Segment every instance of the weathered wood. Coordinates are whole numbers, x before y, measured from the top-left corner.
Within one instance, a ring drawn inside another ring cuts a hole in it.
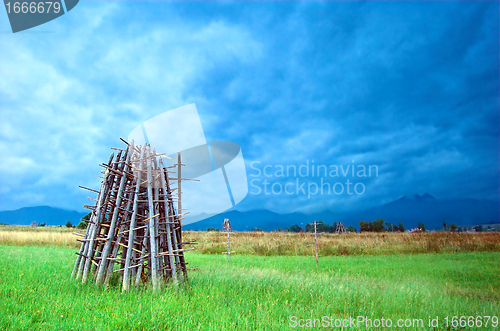
[[[190,248],[188,249],[181,249],[165,252],[158,254],[158,256],[169,255],[173,255],[173,252],[184,252],[194,250],[194,248]]]
[[[228,242],[228,262],[230,262],[231,251],[230,248],[230,231],[228,228],[227,232]]]
[[[85,264],[82,276],[82,283],[86,282],[92,266],[93,257],[95,253],[94,246],[95,248],[95,242],[94,238],[100,233],[101,227],[102,219],[105,214],[101,209],[107,199],[108,195],[112,189],[115,177],[110,171],[106,171],[105,176],[103,183],[104,187],[100,190],[103,194],[99,197],[99,201],[93,214],[94,218],[90,220],[94,222],[94,226],[91,233],[89,237],[90,241],[86,244],[88,245],[86,254],[88,257]],[[121,159],[121,151],[117,153],[116,159],[117,161]],[[112,157],[111,155],[110,162],[111,162]]]
[[[79,186],[79,188],[80,188],[91,191],[97,193],[99,193],[99,191],[92,189],[82,186]]]
[[[149,233],[149,228],[148,226],[145,230],[145,236],[142,243],[142,249],[138,260],[140,265],[136,271],[137,272],[135,282],[135,286],[139,285],[141,280],[142,270],[144,267],[143,261],[145,260],[146,256],[145,257],[146,248],[147,242],[148,244],[147,236]]]
[[[116,222],[118,217],[119,209],[115,207],[113,214],[111,222],[108,233],[108,237],[105,243],[103,248],[102,255],[103,259],[101,261],[97,275],[96,282],[97,285],[101,285],[103,283],[108,262],[106,258],[108,257],[112,242],[115,236],[115,232]],[[120,185],[118,189],[117,198],[115,203],[116,207],[121,205],[121,198],[123,189],[124,189],[127,178],[126,176],[122,176],[120,180]],[[125,164],[120,167],[120,169],[124,169],[126,173],[128,170],[128,163],[130,159],[132,153],[127,150],[125,158]],[[133,140],[131,144],[133,150]]]
[[[317,232],[317,223],[318,222],[314,221],[315,244],[315,250],[316,260],[317,266],[319,263],[318,253],[318,249]]]
[[[108,285],[113,274],[119,271],[123,290],[128,291],[131,285],[131,279],[135,280],[134,284],[138,285],[143,280],[150,280],[154,290],[161,288],[164,281],[187,281],[187,270],[183,252],[193,250],[182,246],[194,243],[182,241],[182,217],[189,212],[182,210],[182,180],[188,180],[181,177],[182,158],[179,153],[177,157],[177,174],[169,178],[169,172],[163,165],[163,155],[156,153],[155,149],[147,143],[142,146],[135,146],[133,142],[127,143],[127,149],[118,149],[116,157],[112,154],[107,164],[102,164],[104,168],[100,191],[88,189],[98,194],[96,199],[88,198],[96,202],[94,206],[86,206],[92,210],[86,233],[76,233],[81,243],[71,277],[81,278],[84,283],[91,277],[97,285]],[[178,183],[176,188],[169,188],[172,182]],[[121,265],[115,270],[115,262]]]
[[[183,241],[178,239],[176,232],[176,228],[175,224],[170,226],[171,233],[169,235],[171,242],[173,247],[183,247],[179,243]],[[175,278],[179,280],[179,275],[182,268],[181,261],[179,256],[174,255],[174,268],[171,269],[176,273]],[[165,186],[168,200],[170,198],[173,191],[170,187],[168,171],[165,170],[163,173],[165,178]],[[171,202],[168,206],[168,211],[166,211],[165,217],[176,216],[175,208]],[[175,188],[179,191],[180,192],[179,188]],[[174,223],[176,220],[174,217]],[[177,225],[180,227],[180,223]]]
[[[181,200],[182,194],[182,184],[181,173],[182,161],[181,152],[177,153],[177,177],[178,175],[177,182],[178,194],[179,194],[177,207],[177,214],[181,214],[182,212],[182,198]],[[171,179],[167,177],[168,181],[169,180]]]
[[[84,284],[87,280],[88,274],[90,270],[92,257],[91,252],[93,248],[94,241],[97,235],[99,227],[98,221],[100,216],[100,209],[105,198],[108,183],[107,178],[109,176],[109,172],[107,171],[104,177],[101,190],[98,199],[98,203],[94,211],[91,216],[90,221],[91,221],[87,229],[89,235],[85,238],[89,240],[85,245],[85,249],[83,253],[88,258],[80,265],[81,271],[78,273],[82,275],[82,281]]]
[[[133,205],[132,216],[129,228],[132,229],[129,233],[128,240],[131,246],[135,239],[134,238],[135,232],[136,222],[138,207],[138,200],[140,189],[140,185],[142,172],[138,172],[135,190],[134,200]],[[127,254],[125,260],[125,266],[122,283],[122,287],[124,291],[128,290],[130,285],[129,274],[130,266],[133,253],[133,249],[128,249]],[[146,143],[141,150],[140,158],[142,159],[144,152],[146,148]],[[139,169],[142,170],[143,162],[139,160]]]
[[[149,215],[153,215],[148,222],[149,224],[150,239],[151,259],[151,264],[152,284],[154,290],[158,290],[160,285],[158,277],[158,263],[157,252],[156,233],[156,229],[155,224],[157,215],[155,215],[154,202],[153,204],[152,173],[152,168],[151,159],[147,158],[146,162],[148,171],[147,174],[148,184],[147,188],[148,192],[149,204]],[[149,149],[145,149],[149,156],[150,151]]]

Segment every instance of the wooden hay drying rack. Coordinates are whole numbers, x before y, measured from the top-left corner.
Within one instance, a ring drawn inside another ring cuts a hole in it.
[[[184,252],[193,249],[183,247],[194,242],[182,242],[182,220],[185,213],[182,207],[181,181],[190,179],[181,178],[181,154],[177,153],[177,164],[164,168],[162,158],[167,156],[158,153],[148,144],[136,147],[133,140],[129,143],[122,139],[127,145],[126,149],[112,148],[117,151],[116,157],[113,152],[107,163],[100,166],[104,167],[100,191],[94,190],[80,186],[80,187],[97,193],[97,197],[93,206],[83,206],[93,211],[85,233],[80,233],[81,248],[77,254],[72,276],[84,283],[91,279],[98,285],[109,285],[112,276],[118,274],[124,291],[128,291],[131,285],[137,285],[150,280],[154,290],[159,289],[165,283],[171,281],[176,282],[188,280]],[[172,167],[177,169],[177,178],[170,177]]]

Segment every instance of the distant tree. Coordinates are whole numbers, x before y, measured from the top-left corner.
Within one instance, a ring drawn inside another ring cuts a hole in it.
[[[375,232],[383,232],[384,230],[384,220],[382,219],[376,219],[372,224],[372,231]]]
[[[303,230],[300,226],[296,225],[293,225],[291,226],[287,229],[289,232],[303,232]]]
[[[280,227],[278,227],[277,230],[279,232],[283,232],[283,229]]]
[[[359,221],[359,224],[360,232],[371,232],[372,230],[372,224],[371,222]]]
[[[445,232],[446,231],[448,230],[446,222],[443,222],[443,226]]]
[[[72,224],[69,220],[65,225],[66,227],[71,228],[74,226]]]
[[[321,221],[317,221],[316,224],[316,231],[319,232],[329,232],[330,228],[330,226],[325,224]],[[313,224],[313,232],[314,230],[314,222]]]
[[[348,226],[347,229],[347,231],[355,233],[357,233],[357,229],[353,226]]]
[[[220,230],[221,229],[217,228],[209,227],[211,228],[207,228],[206,231],[215,232],[219,232]]]
[[[75,227],[78,229],[86,229],[88,224],[86,223],[88,222],[82,221]]]
[[[82,221],[86,221],[90,220],[92,213],[93,212],[90,212],[87,214],[82,218],[81,219]]]
[[[392,223],[385,222],[387,223],[385,223],[386,227],[386,230],[389,232],[393,232],[394,228],[393,230],[393,226]]]
[[[426,232],[426,226],[423,222],[419,222],[417,228],[421,229],[423,232]]]
[[[336,221],[334,221],[332,226],[333,230],[332,232],[335,232],[337,228],[338,224]]]
[[[336,231],[336,227],[335,227],[325,224],[325,232],[332,233],[334,233]]]
[[[457,230],[457,225],[454,223],[452,223],[450,227],[451,231],[454,232]]]
[[[263,231],[259,228],[256,227],[251,230],[253,232],[261,232]]]
[[[43,227],[47,226],[46,225],[46,223],[44,222],[40,223],[38,223],[38,226]]]
[[[323,232],[330,233],[334,232],[333,228],[330,226],[321,221],[317,221],[316,224],[316,231],[319,232]],[[306,232],[314,232],[314,222],[310,223],[307,223],[305,229]]]
[[[400,221],[398,223],[398,228],[400,232],[404,232],[405,230],[403,223]]]

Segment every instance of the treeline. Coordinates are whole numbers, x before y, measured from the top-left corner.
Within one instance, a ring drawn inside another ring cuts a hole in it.
[[[400,221],[396,224],[386,222],[382,219],[377,219],[374,221],[359,221],[359,228],[359,232],[404,232],[406,231],[404,224]],[[273,230],[270,232],[293,232],[297,233],[304,232],[314,232],[314,223],[307,223],[304,229],[296,224],[290,226],[289,228]],[[316,230],[320,233],[335,233],[339,223],[335,222],[331,225],[327,224],[322,221],[316,221]],[[408,231],[415,232],[426,232],[427,230],[426,226],[423,222],[419,222],[417,227]],[[354,226],[347,226],[346,231],[357,233],[358,231]],[[454,224],[450,227],[446,227],[446,222],[444,230],[454,231],[456,227]],[[250,231],[257,232],[269,232],[259,228],[255,228]],[[205,231],[220,231],[220,228],[209,228]]]
[[[272,230],[271,232],[293,232],[297,233],[304,232],[314,232],[314,223],[306,223],[305,229],[296,224],[292,225],[288,228],[284,229],[280,227],[276,230]],[[316,221],[316,228],[317,232],[330,233],[334,233],[336,230],[339,223],[335,222],[331,225],[326,224],[321,221]],[[345,229],[350,232],[357,232],[356,228],[352,226],[349,226]],[[255,232],[268,232],[267,230],[263,230],[259,228],[255,228],[250,231]],[[211,227],[205,231],[220,231],[220,229]]]
[[[382,219],[378,219],[372,222],[368,221],[359,221],[359,224],[360,232],[404,232],[405,230],[404,226],[401,221],[396,226],[391,223],[386,222]]]
[[[359,226],[360,232],[405,232],[405,228],[402,222],[400,222],[396,225],[386,222],[382,219],[378,219],[372,222],[368,221],[359,221]],[[305,232],[314,232],[314,223],[307,223],[304,229],[296,224],[284,229],[279,228],[270,232],[292,232],[296,233]],[[338,225],[336,221],[331,225],[327,224],[322,221],[316,221],[316,231],[320,233],[335,233]],[[347,226],[346,229],[349,232],[359,232],[354,226]],[[418,227],[420,231],[426,231],[425,224],[419,223]],[[257,232],[269,232],[259,228],[255,228],[250,231]],[[207,231],[220,231],[220,228],[207,228]]]
[[[378,219],[372,222],[368,221],[359,221],[360,232],[405,232],[405,228],[402,222],[400,220],[397,225],[387,222],[382,219]],[[427,230],[426,226],[423,222],[419,222],[417,228],[410,230],[413,232],[426,232]]]

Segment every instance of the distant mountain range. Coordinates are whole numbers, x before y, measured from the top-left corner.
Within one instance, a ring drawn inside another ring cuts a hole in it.
[[[201,216],[193,216],[186,219],[185,230],[205,230],[209,228],[221,228],[224,218],[229,218],[233,229],[237,231],[249,231],[255,228],[269,230],[284,229],[296,224],[304,228],[306,224],[318,220],[330,225],[337,221],[341,221],[347,226],[351,225],[358,227],[359,221],[373,221],[381,217],[387,222],[395,224],[401,221],[407,229],[416,227],[419,222],[423,222],[430,229],[442,229],[444,221],[449,225],[455,222],[456,226],[499,223],[499,204],[495,201],[483,201],[470,199],[462,200],[437,200],[431,195],[426,193],[421,195],[404,196],[392,202],[376,207],[349,213],[338,213],[328,210],[311,214],[298,213],[280,214],[265,210],[256,210],[244,212],[232,210],[192,223]],[[39,223],[44,222],[48,225],[64,225],[68,221],[75,225],[79,223],[81,218],[87,214],[46,206],[28,207],[10,211],[0,211],[0,223],[11,224],[28,225],[35,221]]]
[[[359,211],[347,213],[337,213],[329,210],[311,214],[296,213],[284,214],[279,214],[266,210],[257,210],[245,212],[233,211],[228,211],[197,222],[186,225],[184,229],[203,230],[210,228],[221,228],[224,218],[229,218],[233,229],[237,231],[247,231],[256,228],[270,230],[274,230],[280,227],[284,229],[295,223],[303,228],[306,224],[318,220],[330,225],[337,221],[341,221],[347,226],[351,225],[358,228],[360,220],[371,221],[381,218],[390,223],[397,224],[400,220],[408,230],[415,227],[422,221],[428,229],[442,229],[444,221],[450,226],[453,222],[458,226],[467,225],[499,223],[499,203],[494,201],[483,201],[470,199],[458,200],[437,200],[431,195],[426,193],[422,195],[415,194],[410,196],[405,196],[384,205]]]
[[[35,207],[25,207],[20,209],[9,211],[0,211],[0,223],[20,225],[29,225],[33,222],[40,223],[44,223],[47,225],[65,225],[69,220],[73,225],[77,225],[80,222],[81,218],[87,214],[48,206],[39,206]]]

